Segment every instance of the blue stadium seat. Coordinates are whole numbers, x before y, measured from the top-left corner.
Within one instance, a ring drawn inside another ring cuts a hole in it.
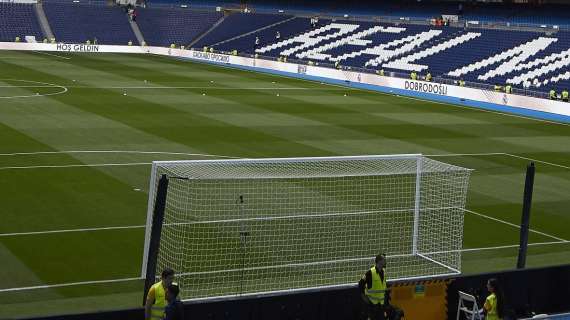
[[[140,8],[138,12],[137,22],[141,30],[148,45],[161,46],[169,46],[170,44],[187,45],[198,36],[209,29],[213,25],[222,17],[222,13],[211,11],[203,11],[191,10],[183,8]]]
[[[210,45],[221,51],[230,51],[235,49],[242,53],[276,57],[287,56],[291,59],[303,59],[318,63],[333,64],[337,61],[344,66],[354,68],[381,69],[408,74],[411,70],[406,60],[415,65],[425,66],[418,72],[425,74],[429,70],[434,77],[448,78],[452,80],[462,79],[466,81],[503,85],[508,82],[521,90],[528,81],[537,82],[530,89],[540,91],[547,91],[553,88],[558,91],[570,87],[570,32],[559,32],[552,37],[538,32],[479,29],[471,29],[404,24],[396,25],[383,23],[321,20],[314,29],[309,24],[309,19],[297,17],[261,30],[235,37],[235,30],[240,28],[229,21],[211,37],[207,37],[201,41],[203,45]],[[518,66],[501,67],[502,64],[516,58],[519,54],[511,53],[512,49],[525,44],[539,50],[520,62]],[[476,63],[492,57],[507,54],[511,55],[480,67]],[[473,70],[461,75],[454,75],[454,70],[474,65]],[[533,70],[536,74],[523,81],[517,79]],[[253,49],[256,36],[261,40],[258,50]],[[409,39],[421,38],[426,40],[412,45]],[[275,39],[276,30],[280,32],[281,36],[280,42]],[[387,59],[379,60],[379,55],[388,54]],[[496,69],[500,70],[486,76],[482,76]],[[410,62],[410,56],[417,58]],[[322,41],[314,40],[321,36]],[[541,61],[548,57],[549,61]],[[532,60],[537,62],[531,65]]]
[[[122,9],[118,7],[101,4],[66,3],[50,1],[44,3],[43,7],[53,32],[58,42],[84,43],[88,40],[93,41],[96,37],[98,44],[107,44],[126,45],[130,40],[136,45],[136,38],[128,21],[128,17]]]
[[[19,4],[13,3],[7,4],[5,3],[1,5],[2,10],[0,10],[0,41],[13,42],[16,37],[20,37],[21,41],[25,41],[25,36],[35,36],[37,41],[43,40],[43,35],[32,4]]]
[[[266,14],[239,13],[229,15],[216,29],[209,33],[197,43],[194,45],[197,47],[209,46],[220,42],[258,29],[264,27],[284,21],[293,17],[288,15]],[[289,24],[284,30],[289,29]]]

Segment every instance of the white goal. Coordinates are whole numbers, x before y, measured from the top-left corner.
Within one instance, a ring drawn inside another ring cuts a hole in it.
[[[470,170],[413,154],[405,155],[262,159],[174,161],[153,162],[149,196],[149,205],[142,272],[144,278],[150,261],[155,263],[152,272],[157,278],[163,268],[170,267],[176,271],[182,299],[190,300],[253,295],[354,285],[362,274],[372,265],[375,256],[383,251],[387,256],[389,280],[419,279],[460,273],[465,204]],[[150,255],[151,231],[158,181],[162,177],[168,181],[163,221],[159,230],[158,251]]]

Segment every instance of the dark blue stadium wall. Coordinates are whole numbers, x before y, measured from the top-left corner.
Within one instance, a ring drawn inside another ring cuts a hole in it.
[[[455,319],[457,310],[458,298],[458,291],[470,293],[480,298],[479,301],[483,302],[488,293],[486,289],[486,281],[491,278],[497,278],[502,285],[504,290],[507,309],[519,317],[525,317],[530,316],[531,312],[552,314],[570,311],[570,265],[545,268],[527,269],[467,276],[458,278],[448,286],[448,319]]]
[[[306,320],[349,320],[359,319],[360,311],[360,297],[357,288],[351,288],[307,293],[273,296],[261,298],[250,298],[227,300],[214,302],[185,304],[187,319],[222,320],[283,320],[287,319]],[[458,290],[474,293],[482,299],[487,295],[485,288],[486,281],[490,278],[498,278],[504,285],[508,309],[513,310],[519,317],[525,315],[532,311],[540,313],[570,312],[570,265],[553,267],[464,276],[454,278],[447,290],[448,319],[454,319],[457,311]],[[98,319],[105,320],[138,320],[143,319],[143,308],[84,314],[39,318],[33,318],[37,320],[94,320]]]

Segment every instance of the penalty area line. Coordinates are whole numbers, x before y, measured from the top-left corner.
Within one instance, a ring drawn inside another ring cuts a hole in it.
[[[65,283],[46,285],[19,287],[0,289],[0,293],[9,292],[27,291],[31,290],[46,289],[75,286],[99,284],[126,282],[144,280],[140,277],[133,277],[131,278],[112,279],[104,280],[100,280],[76,282]],[[485,251],[506,249],[519,247],[518,243],[517,245],[509,245],[489,247],[472,248],[435,252],[422,253],[425,255],[439,254],[457,252],[470,252]],[[541,246],[563,244],[568,244],[570,241],[555,241],[551,242],[528,243],[528,246]]]
[[[156,154],[175,155],[198,156],[209,157],[230,158],[234,158],[239,159],[239,157],[230,156],[213,154],[194,153],[178,152],[152,151],[123,150],[66,150],[62,151],[47,151],[27,152],[5,153],[0,153],[0,156],[9,156],[32,155],[40,155],[59,154],[63,154],[102,153],[107,153],[140,154]]]
[[[141,162],[139,163],[110,163],[90,164],[86,164],[64,165],[49,165],[27,166],[16,166],[0,167],[0,170],[13,170],[32,169],[36,169],[59,168],[70,168],[93,167],[102,167],[125,166],[133,166],[152,165],[152,162]]]
[[[143,280],[141,277],[134,277],[132,278],[111,279],[105,280],[98,280],[78,282],[62,283],[58,284],[44,285],[21,287],[10,288],[0,289],[0,293],[11,292],[23,291],[43,289],[47,289],[65,287],[85,285],[100,284],[123,282]]]
[[[44,231],[20,232],[8,233],[4,233],[0,234],[0,237],[25,236],[28,235],[32,235],[55,234],[60,233],[83,232],[98,231],[111,230],[134,229],[144,228],[147,225],[132,225],[130,226],[124,226],[102,227],[87,228],[71,229],[52,230]]]
[[[496,218],[480,213],[468,209],[464,209],[464,211],[481,217],[501,223],[508,225],[515,228],[520,229],[520,225],[518,225]],[[529,228],[529,231],[538,234],[557,240],[557,241],[568,242],[568,240],[563,239],[543,232]]]

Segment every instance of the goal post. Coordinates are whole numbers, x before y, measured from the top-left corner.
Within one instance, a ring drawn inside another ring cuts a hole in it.
[[[418,154],[399,155],[258,159],[159,161],[152,164],[142,275],[149,281],[155,280],[162,269],[169,267],[176,271],[182,299],[195,300],[278,293],[354,285],[364,271],[372,265],[376,254],[383,252],[387,255],[389,280],[419,279],[460,273],[465,201],[471,170],[434,160]],[[152,234],[153,214],[160,177],[168,178],[168,190],[165,196],[164,215],[156,254],[150,250],[156,234]],[[148,266],[156,267],[155,272],[149,272]]]

